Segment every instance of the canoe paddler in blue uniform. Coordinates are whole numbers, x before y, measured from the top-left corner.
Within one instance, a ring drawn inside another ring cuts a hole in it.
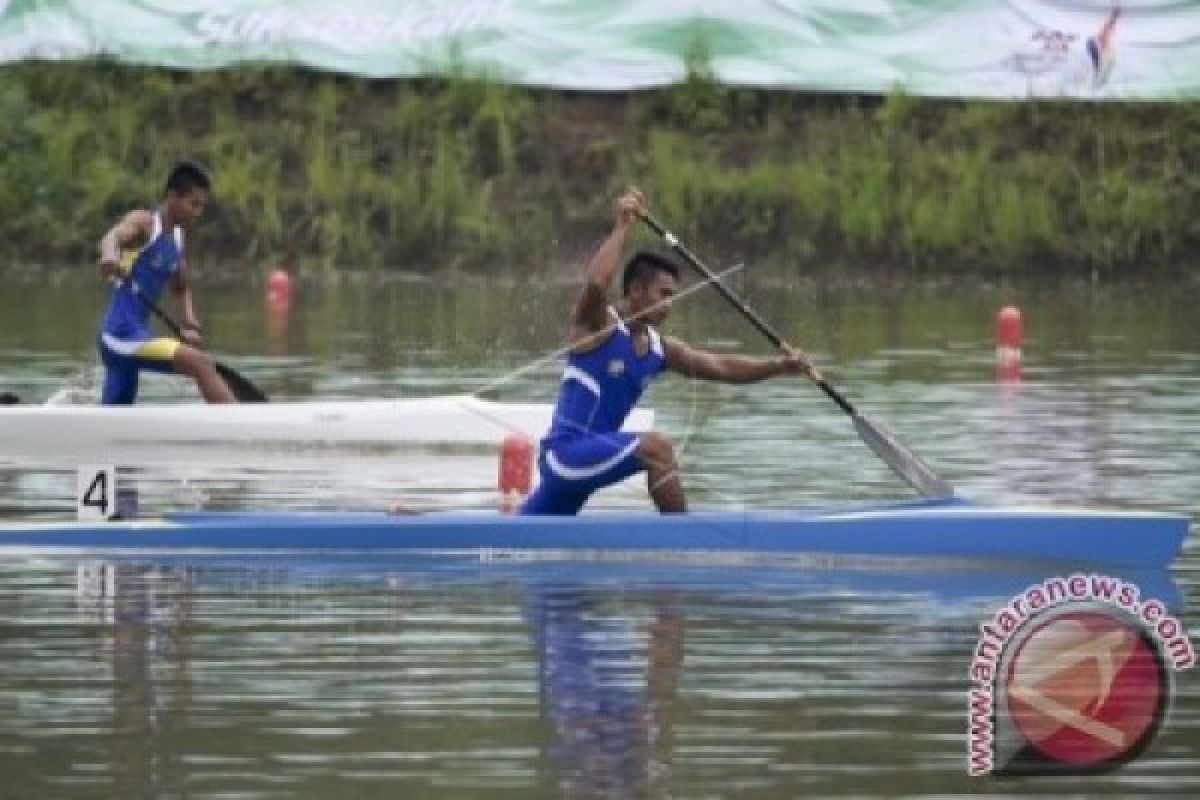
[[[205,211],[212,185],[207,173],[195,163],[183,162],[173,168],[168,178],[162,200],[155,210],[131,210],[101,238],[99,267],[103,278],[114,283],[98,337],[98,348],[106,370],[101,399],[103,405],[130,405],[135,401],[140,370],[189,375],[195,380],[204,399],[211,403],[233,403],[236,399],[208,356],[202,349],[201,327],[194,311],[185,260],[184,232]],[[183,313],[183,340],[152,335],[148,322],[149,309],[146,302],[156,303],[168,285],[179,300]]]
[[[648,210],[642,193],[631,188],[617,200],[615,227],[590,260],[585,285],[571,314],[571,345],[550,429],[541,443],[538,461],[540,484],[521,506],[522,515],[576,515],[593,492],[645,470],[649,493],[660,512],[685,512],[688,506],[672,444],[663,434],[621,432],[621,427],[649,382],[668,369],[687,377],[734,384],[751,383],[784,373],[806,373],[812,368],[802,352],[790,348],[782,356],[767,358],[712,353],[695,349],[674,338],[660,335],[657,329],[666,319],[679,282],[679,269],[672,257],[652,251],[636,251],[625,264],[621,282],[623,301],[618,309],[610,305],[608,297],[628,231]]]

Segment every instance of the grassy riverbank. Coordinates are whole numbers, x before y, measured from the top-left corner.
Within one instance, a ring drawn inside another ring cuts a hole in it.
[[[932,101],[896,94],[883,99],[725,89],[709,80],[701,53],[686,84],[669,90],[628,95],[578,95],[517,89],[464,75],[437,81],[369,81],[288,68],[259,67],[195,74],[106,64],[24,64],[0,68],[0,258],[12,265],[89,262],[102,229],[122,210],[154,201],[169,162],[180,156],[196,156],[214,169],[218,203],[196,234],[196,257],[207,264],[436,271],[451,268],[535,272],[584,256],[607,228],[613,194],[629,181],[644,187],[659,215],[715,261],[742,258],[790,269],[886,269],[917,272],[1076,272],[1129,275],[1195,264],[1200,247],[1200,104],[999,103]]]

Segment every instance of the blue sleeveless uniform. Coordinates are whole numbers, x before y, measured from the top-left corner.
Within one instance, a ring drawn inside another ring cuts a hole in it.
[[[139,371],[145,369],[168,373],[174,372],[173,361],[179,342],[172,338],[153,336],[149,326],[147,305],[133,293],[133,284],[137,286],[140,294],[148,300],[157,303],[165,287],[178,268],[183,252],[183,236],[180,227],[168,232],[163,230],[161,216],[155,212],[152,234],[146,245],[122,259],[127,275],[120,285],[112,288],[98,338],[98,348],[105,367],[105,378],[101,399],[103,405],[128,405],[134,402],[137,392]]]
[[[647,328],[650,342],[646,354],[637,355],[629,328],[609,309],[616,326],[608,340],[592,351],[568,356],[550,430],[542,440],[538,462],[540,484],[521,506],[521,514],[576,514],[595,490],[623,480],[645,468],[636,452],[640,436],[620,430],[648,384],[667,367],[661,338],[655,330]]]

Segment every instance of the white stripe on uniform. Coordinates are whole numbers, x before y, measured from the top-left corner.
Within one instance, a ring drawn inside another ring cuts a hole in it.
[[[551,449],[547,454],[546,459],[547,466],[560,477],[566,480],[582,480],[594,477],[615,466],[635,451],[640,441],[640,437],[633,439],[628,445],[615,455],[598,464],[587,467],[571,467],[562,463]]]
[[[602,392],[600,385],[592,376],[577,367],[569,364],[564,370],[563,379],[563,384],[570,380],[575,380],[581,384],[598,398],[601,396]]]

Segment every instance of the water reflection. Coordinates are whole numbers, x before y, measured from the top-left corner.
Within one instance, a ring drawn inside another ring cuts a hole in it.
[[[652,593],[652,618],[642,634],[637,625],[598,593],[580,586],[554,585],[532,588],[530,614],[536,647],[542,713],[554,730],[552,757],[565,796],[576,798],[668,797],[667,780],[670,763],[676,693],[683,656],[684,619],[675,590],[661,589]]]
[[[184,788],[180,782],[185,754],[177,746],[178,732],[189,727],[193,693],[192,676],[192,597],[191,576],[188,568],[138,564],[80,563],[77,569],[77,595],[81,620],[96,631],[96,657],[111,668],[110,730],[112,790],[117,797],[147,797],[178,796]]]
[[[839,563],[799,567],[661,563],[482,561],[459,557],[338,557],[335,561],[185,557],[43,564],[42,596],[25,588],[25,602],[43,602],[62,590],[53,576],[73,577],[72,605],[63,608],[108,674],[101,684],[73,680],[68,633],[57,633],[55,650],[19,645],[5,661],[12,681],[49,681],[81,730],[64,729],[51,747],[40,730],[60,723],[53,705],[23,706],[7,727],[59,779],[104,785],[117,797],[178,797],[203,786],[243,795],[319,785],[318,775],[341,775],[360,791],[425,792],[445,782],[478,790],[516,789],[524,797],[602,798],[737,795],[749,784],[771,799],[857,788],[859,795],[907,787],[971,785],[962,779],[962,706],[967,666],[979,622],[1012,596],[1047,575],[965,568],[928,571],[900,565]],[[1118,575],[1176,608],[1181,598],[1169,573]],[[71,630],[50,604],[26,635],[32,645],[52,631]],[[13,602],[12,581],[30,570],[0,564],[0,611]],[[1196,699],[1183,696],[1174,737],[1194,735]],[[850,754],[844,742],[890,741],[886,749]],[[1172,751],[1168,735],[1158,764],[1192,758]],[[102,715],[78,716],[89,705]]]

